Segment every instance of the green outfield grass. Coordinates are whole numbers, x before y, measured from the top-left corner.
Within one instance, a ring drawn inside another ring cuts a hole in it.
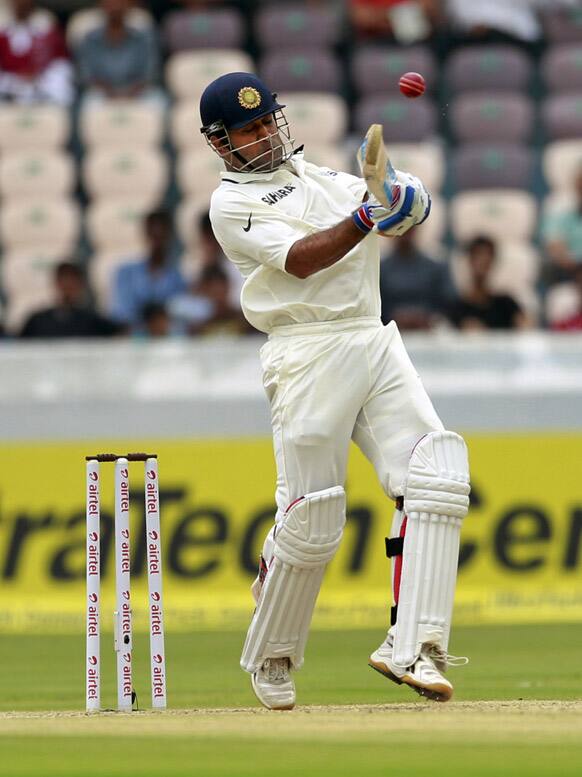
[[[407,688],[397,687],[367,667],[367,656],[382,637],[381,632],[313,632],[304,669],[297,676],[299,708],[290,713],[269,713],[258,708],[246,676],[237,666],[243,635],[238,633],[169,634],[166,638],[170,713],[84,716],[84,646],[82,636],[0,636],[0,773],[3,777],[134,776],[256,777],[267,770],[274,775],[344,775],[374,777],[382,775],[511,776],[582,775],[582,701],[581,626],[456,628],[452,651],[470,656],[469,666],[449,672],[456,689],[454,701],[442,706],[419,699]],[[146,637],[138,635],[135,648],[135,679],[141,708],[149,707],[147,671],[148,654]],[[103,641],[103,706],[114,706],[114,662],[108,634]]]

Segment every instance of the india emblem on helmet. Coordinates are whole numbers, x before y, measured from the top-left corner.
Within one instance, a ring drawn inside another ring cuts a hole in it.
[[[261,96],[258,90],[251,86],[245,86],[238,93],[238,100],[241,106],[247,109],[251,110],[259,107],[261,103]]]

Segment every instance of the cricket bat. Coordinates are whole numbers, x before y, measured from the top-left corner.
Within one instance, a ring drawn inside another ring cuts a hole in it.
[[[379,124],[372,124],[368,130],[365,139],[359,149],[357,156],[362,176],[366,182],[368,191],[385,207],[389,209],[394,205],[394,201],[399,195],[399,186],[394,169],[388,155],[383,139],[383,127]]]

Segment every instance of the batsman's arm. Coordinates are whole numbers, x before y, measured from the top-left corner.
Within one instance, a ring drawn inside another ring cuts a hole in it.
[[[287,255],[285,267],[286,272],[300,279],[305,279],[319,271],[331,266],[339,261],[367,235],[357,226],[352,215],[332,227],[309,235],[295,242],[291,247]]]
[[[372,205],[367,202],[368,196],[364,198],[363,204],[348,217],[332,227],[302,238],[293,244],[287,254],[285,270],[296,277],[303,279],[338,262],[368,234],[375,229],[379,231],[400,229],[404,231],[417,222],[409,219],[412,202],[415,192],[414,187],[405,187],[398,201],[389,210],[379,203]],[[382,234],[390,235],[390,231],[383,231]]]

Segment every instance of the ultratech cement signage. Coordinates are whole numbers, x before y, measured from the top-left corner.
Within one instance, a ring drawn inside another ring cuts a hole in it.
[[[82,630],[85,583],[85,479],[84,456],[99,449],[126,451],[154,447],[159,454],[164,586],[168,629],[243,628],[254,606],[249,592],[263,538],[273,519],[274,469],[270,439],[179,442],[107,441],[87,445],[2,445],[0,451],[0,631],[43,631]],[[469,436],[468,441],[473,481],[472,508],[463,528],[456,613],[456,623],[543,622],[582,618],[582,436],[547,435]],[[348,521],[341,549],[328,570],[316,612],[318,627],[377,626],[386,624],[389,599],[389,564],[384,555],[384,539],[390,525],[392,506],[381,491],[372,468],[354,448],[348,474]],[[131,481],[131,570],[136,628],[146,628],[146,563],[143,464],[134,464]],[[113,465],[102,465],[102,570],[104,586],[103,624],[108,628],[114,600]]]

